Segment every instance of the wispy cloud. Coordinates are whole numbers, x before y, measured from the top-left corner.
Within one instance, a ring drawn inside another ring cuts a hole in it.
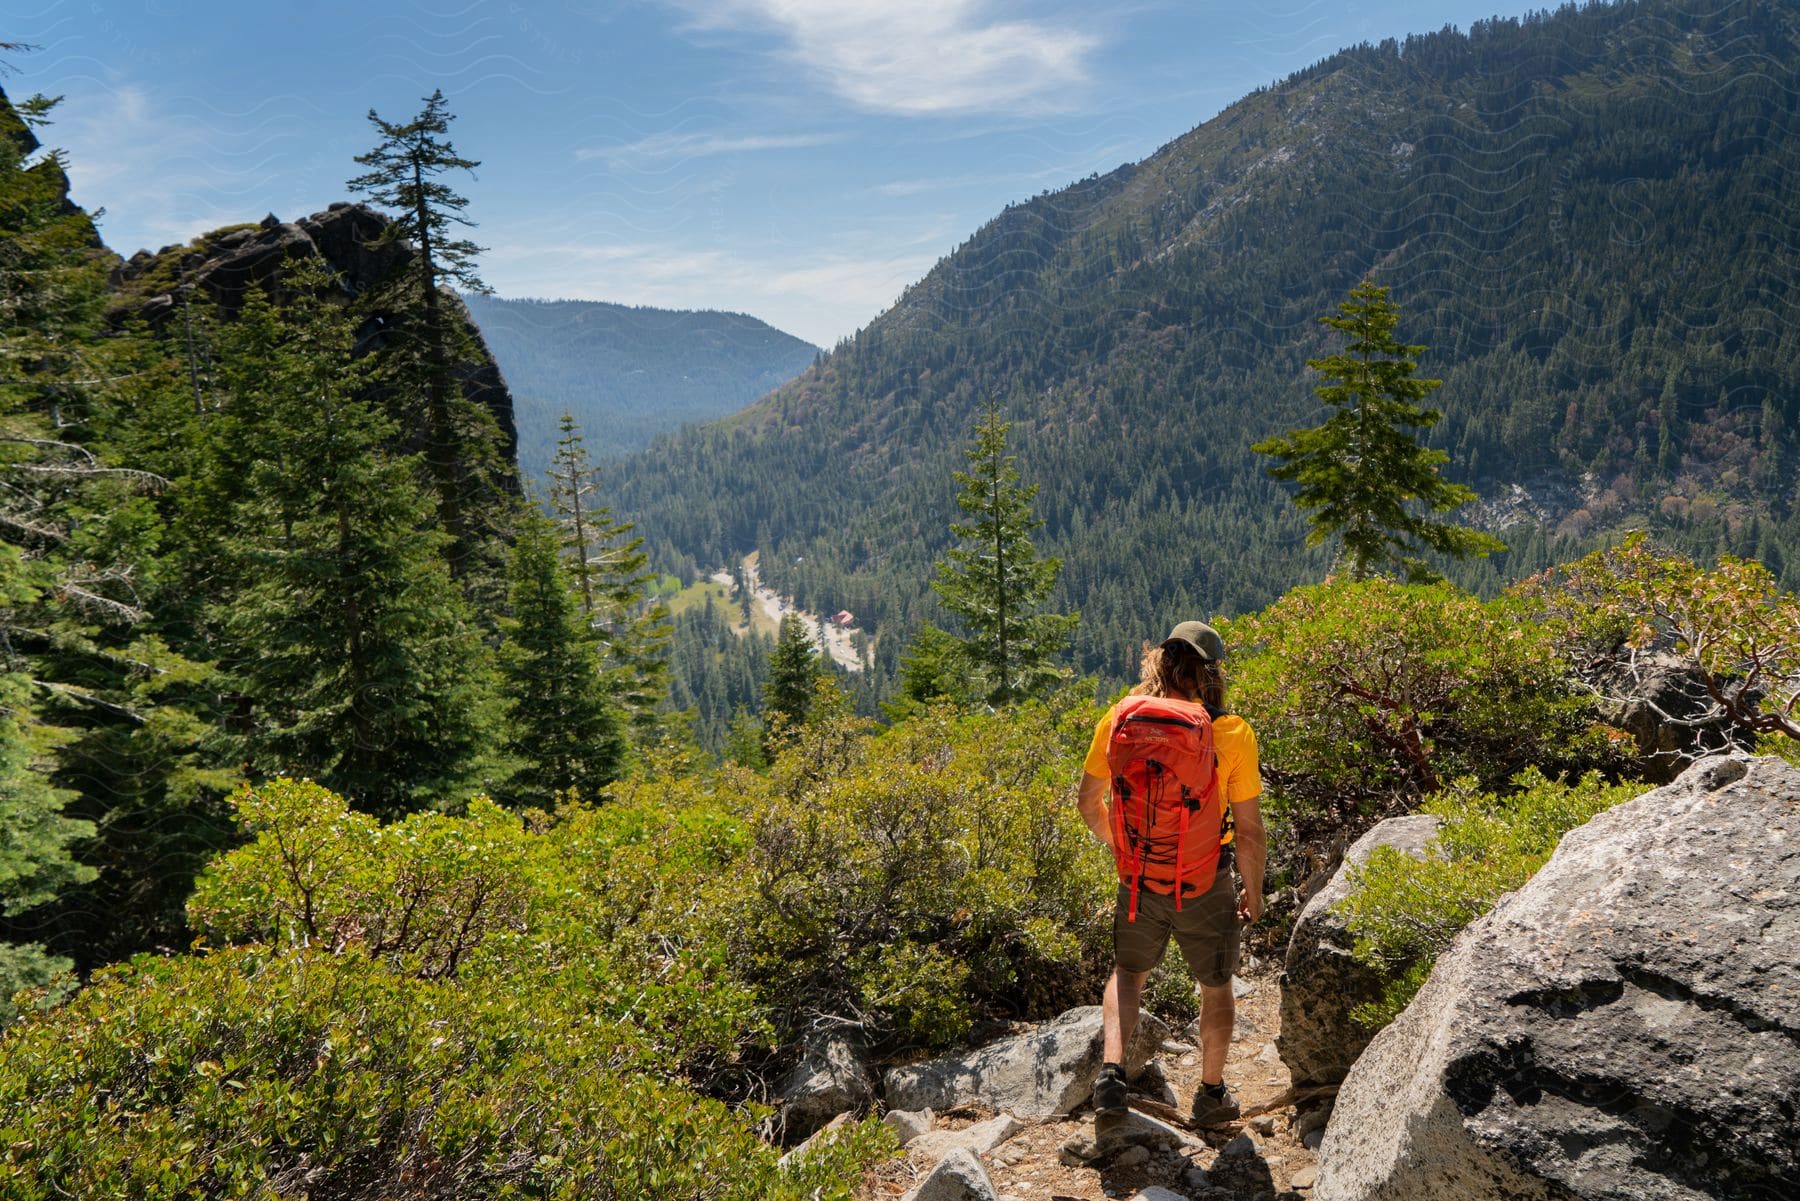
[[[993,17],[989,0],[703,0],[669,0],[691,14],[701,29],[749,29],[774,33],[784,41],[784,53],[846,99],[868,111],[913,115],[936,115],[1022,109],[1044,110],[1070,107],[1071,91],[1087,81],[1086,59],[1099,43],[1094,35],[1042,21]]]
[[[109,244],[128,255],[134,249],[184,241],[205,230],[260,215],[246,209],[246,196],[264,196],[294,163],[312,108],[296,98],[281,96],[244,113],[195,112],[192,105],[176,108],[138,85],[100,86],[63,104],[43,140],[68,151],[73,200],[91,208],[107,208],[100,227]]]
[[[603,160],[615,162],[651,159],[685,159],[718,155],[816,147],[839,140],[836,135],[814,134],[725,136],[717,134],[692,133],[688,134],[660,134],[612,146],[582,147],[575,152],[578,160]]]

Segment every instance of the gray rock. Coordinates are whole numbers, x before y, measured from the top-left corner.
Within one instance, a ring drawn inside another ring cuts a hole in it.
[[[1098,1113],[1091,1130],[1079,1130],[1062,1145],[1060,1156],[1062,1162],[1071,1166],[1082,1166],[1115,1156],[1128,1149],[1143,1148],[1149,1151],[1179,1151],[1190,1144],[1190,1140],[1174,1127],[1139,1112]]]
[[[843,1113],[838,1115],[795,1147],[781,1156],[779,1160],[779,1166],[786,1167],[808,1156],[835,1138],[836,1132],[849,1123],[851,1114]]]
[[[906,1146],[910,1141],[932,1130],[935,1122],[935,1116],[929,1108],[918,1111],[892,1110],[883,1116],[883,1121],[895,1134],[902,1147]]]
[[[1147,1147],[1139,1145],[1126,1148],[1118,1153],[1112,1161],[1114,1166],[1122,1168],[1129,1168],[1141,1166],[1148,1163],[1151,1157],[1151,1152]]]
[[[1292,1188],[1310,1190],[1315,1186],[1317,1179],[1317,1168],[1313,1165],[1307,1165],[1298,1168],[1289,1175],[1288,1182]]]
[[[1373,1042],[1345,1080],[1323,1146],[1316,1195],[1323,1201],[1473,1201],[1499,1197],[1530,1201],[1789,1197],[1800,1179],[1800,958],[1800,771],[1778,759],[1713,759],[1697,764],[1672,784],[1609,811],[1569,834],[1537,876],[1458,936],[1409,1008]]]
[[[938,1160],[958,1150],[966,1150],[978,1155],[991,1151],[1022,1128],[1021,1123],[1005,1113],[993,1118],[961,1129],[949,1130],[933,1130],[918,1137],[906,1146],[908,1154],[927,1162]]]
[[[1321,1150],[1325,1137],[1325,1130],[1321,1128],[1308,1131],[1301,1136],[1301,1141],[1303,1148],[1316,1153]]]
[[[817,1038],[806,1046],[801,1061],[779,1088],[783,1102],[776,1120],[780,1137],[789,1142],[806,1138],[839,1114],[865,1110],[874,1100],[874,1083],[853,1044],[838,1035]]]
[[[1179,1103],[1176,1094],[1160,1062],[1154,1061],[1148,1063],[1133,1083],[1134,1090],[1170,1106],[1175,1106]]]
[[[956,1150],[942,1159],[918,1186],[903,1196],[902,1201],[997,1201],[995,1186],[987,1170],[976,1154],[967,1150]]]
[[[1624,651],[1593,671],[1593,684],[1602,697],[1599,708],[1603,720],[1633,735],[1645,779],[1658,784],[1671,782],[1700,753],[1729,750],[1744,737],[1711,697],[1692,658],[1667,651],[1658,651],[1627,657]]]
[[[1134,1194],[1129,1201],[1189,1201],[1184,1195],[1159,1186],[1149,1186]]]
[[[1368,1042],[1370,1034],[1349,1017],[1354,1007],[1380,997],[1385,980],[1382,974],[1351,958],[1352,939],[1344,917],[1334,907],[1350,893],[1349,867],[1364,864],[1376,846],[1391,846],[1418,857],[1437,832],[1438,820],[1426,814],[1384,820],[1352,845],[1332,879],[1307,902],[1296,922],[1287,951],[1283,973],[1280,1028],[1275,1044],[1296,1086],[1339,1083]]]
[[[980,1104],[1032,1122],[1070,1113],[1089,1099],[1102,1056],[1101,1011],[1099,1005],[1073,1009],[1030,1032],[964,1054],[892,1069],[885,1076],[886,1103],[897,1108],[943,1110],[966,1104]],[[1167,1025],[1145,1012],[1126,1051],[1127,1077],[1136,1079],[1157,1047],[1170,1036]]]
[[[1316,1130],[1321,1131],[1326,1128],[1332,1111],[1332,1104],[1328,1101],[1322,1104],[1317,1104],[1298,1113],[1294,1121],[1295,1131],[1302,1136]]]
[[[1237,1135],[1228,1141],[1219,1152],[1220,1159],[1256,1157],[1260,1152],[1262,1147],[1254,1135],[1247,1131]]]

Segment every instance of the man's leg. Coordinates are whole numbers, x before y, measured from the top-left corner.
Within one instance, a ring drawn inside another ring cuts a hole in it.
[[[1135,972],[1116,966],[1106,986],[1103,1004],[1103,1062],[1123,1064],[1125,1049],[1136,1026],[1139,1014],[1142,993],[1149,971]]]
[[[1220,987],[1200,985],[1201,999],[1200,1029],[1202,1048],[1202,1082],[1211,1085],[1221,1084],[1234,1029],[1235,999],[1231,985],[1228,981]]]

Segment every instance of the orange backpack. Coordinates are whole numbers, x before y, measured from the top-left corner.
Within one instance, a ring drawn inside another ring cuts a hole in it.
[[[1120,881],[1131,886],[1128,920],[1135,922],[1139,887],[1145,884],[1157,893],[1172,893],[1179,912],[1183,882],[1196,879],[1211,883],[1220,855],[1223,815],[1212,729],[1213,714],[1202,704],[1169,698],[1139,696],[1126,698],[1117,705],[1106,755],[1112,778],[1111,810],[1116,864]]]

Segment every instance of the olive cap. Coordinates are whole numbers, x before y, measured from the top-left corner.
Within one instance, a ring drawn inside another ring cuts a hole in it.
[[[1162,645],[1177,641],[1184,642],[1207,660],[1223,660],[1226,655],[1222,640],[1214,628],[1202,621],[1186,621],[1176,625]]]

